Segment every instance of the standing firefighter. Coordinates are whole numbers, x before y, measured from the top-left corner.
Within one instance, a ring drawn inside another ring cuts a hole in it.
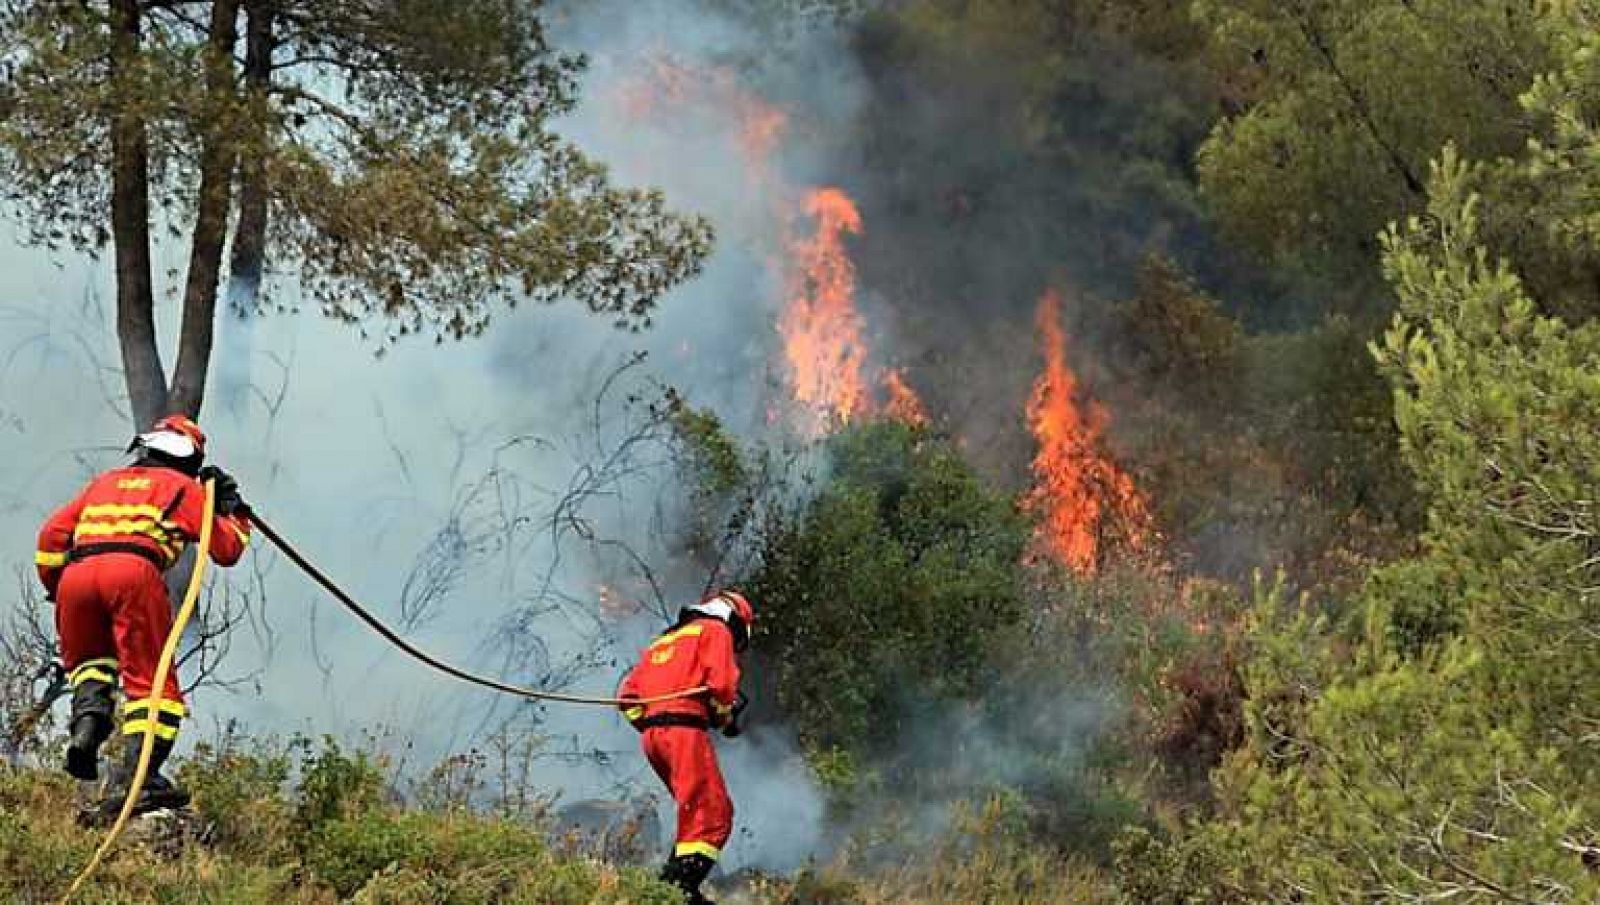
[[[48,597],[54,600],[61,654],[72,685],[71,736],[64,769],[77,779],[98,779],[98,751],[113,727],[114,688],[119,675],[126,698],[123,708],[126,761],[100,810],[119,808],[137,762],[140,743],[151,720],[156,721],[156,737],[149,779],[136,806],[136,813],[188,804],[188,794],[160,773],[187,711],[174,669],[168,675],[157,707],[152,688],[157,662],[173,623],[173,612],[163,573],[175,565],[186,546],[199,538],[205,503],[203,477],[216,480],[216,518],[208,554],[222,566],[236,564],[250,540],[247,512],[235,482],[217,468],[202,469],[206,438],[192,419],[170,415],[136,438],[128,450],[137,455],[132,465],[102,473],[46,521],[39,535],[36,565]]]
[[[699,695],[624,708],[624,716],[641,732],[644,755],[677,802],[677,832],[675,850],[661,873],[664,880],[683,889],[688,905],[711,905],[699,890],[732,833],[733,807],[707,730],[717,729],[729,738],[738,736],[745,699],[738,689],[741,672],[735,655],[747,647],[755,616],[749,601],[737,592],[723,591],[681,611],[678,622],[648,646],[620,689],[621,698],[649,699],[703,686],[707,690]]]

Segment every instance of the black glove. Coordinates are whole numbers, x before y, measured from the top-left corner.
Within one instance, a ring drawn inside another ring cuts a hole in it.
[[[738,692],[731,712],[721,728],[722,735],[727,738],[735,738],[741,735],[743,731],[742,721],[743,715],[749,704],[749,700],[743,692]]]
[[[211,480],[215,482],[216,511],[223,516],[248,515],[250,509],[240,494],[237,481],[224,470],[216,466],[207,466],[202,468],[198,476],[201,481]]]

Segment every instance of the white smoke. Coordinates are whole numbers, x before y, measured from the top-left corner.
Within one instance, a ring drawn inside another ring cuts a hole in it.
[[[649,331],[625,334],[574,302],[503,313],[485,339],[454,344],[403,343],[380,356],[357,332],[308,312],[269,315],[221,329],[205,423],[215,461],[232,470],[259,511],[349,589],[388,619],[409,621],[413,641],[446,658],[525,682],[552,670],[570,677],[574,689],[605,694],[659,622],[648,616],[618,626],[594,620],[598,589],[617,569],[569,536],[558,556],[542,526],[516,520],[546,514],[595,456],[594,418],[614,440],[629,410],[622,398],[674,386],[695,406],[712,408],[749,444],[761,445],[773,380],[782,241],[796,188],[827,178],[826,119],[848,120],[857,92],[844,50],[825,32],[794,39],[790,53],[759,71],[736,68],[762,58],[760,36],[697,2],[578,3],[552,14],[557,46],[591,55],[582,108],[559,129],[605,162],[620,184],[659,186],[674,207],[710,216],[718,231],[718,246],[703,275],[665,298]],[[108,263],[24,247],[11,230],[0,237],[0,527],[9,540],[6,562],[25,569],[38,522],[95,471],[118,462],[130,430],[120,396],[111,275]],[[409,746],[408,760],[419,763],[473,746],[496,720],[524,706],[427,672],[355,623],[264,544],[231,578],[241,588],[259,571],[268,605],[235,633],[224,674],[254,679],[225,691],[203,690],[194,702],[199,732],[211,721],[238,720],[248,731],[326,733],[349,740],[374,727]],[[740,817],[727,866],[787,869],[820,851],[823,802],[787,732],[770,726],[721,748]],[[791,124],[765,171],[740,147],[738,111],[692,98],[662,115],[631,119],[627,92],[650,83],[652,61],[669,58],[696,73],[733,66],[738,78],[804,99],[806,121]],[[575,750],[612,753],[609,765],[552,759],[541,782],[570,800],[654,786],[631,731],[608,709],[537,710],[542,732]],[[627,480],[582,510],[587,530],[656,556],[664,549],[649,511],[671,474],[660,468]],[[536,662],[505,662],[504,622],[511,614],[542,610],[518,637],[537,637]],[[672,608],[700,593],[685,571],[652,561]],[[600,385],[641,351],[646,357],[596,410]],[[159,248],[157,270],[180,273],[181,248]],[[176,303],[162,297],[161,336],[173,335]],[[600,663],[566,673],[573,656],[598,652]],[[441,566],[419,580],[414,566],[427,556]],[[274,297],[293,306],[294,286],[278,285]]]

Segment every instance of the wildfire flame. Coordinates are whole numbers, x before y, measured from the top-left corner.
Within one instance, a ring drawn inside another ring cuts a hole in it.
[[[914,426],[925,426],[930,422],[926,410],[920,398],[906,381],[900,369],[889,369],[884,372],[883,383],[888,395],[888,400],[883,413],[890,419]]]
[[[837,187],[811,190],[803,201],[806,213],[816,221],[815,233],[791,242],[792,267],[787,292],[788,299],[779,321],[794,399],[819,415],[815,432],[863,417],[872,407],[864,372],[867,358],[863,321],[854,304],[855,272],[844,243],[844,236],[861,232],[861,218],[853,201]]]
[[[1149,507],[1129,476],[1101,451],[1102,434],[1109,417],[1103,407],[1091,401],[1080,407],[1078,381],[1066,361],[1066,339],[1060,323],[1061,298],[1053,289],[1043,296],[1037,314],[1037,325],[1044,344],[1045,368],[1034,384],[1026,409],[1027,421],[1039,447],[1032,464],[1034,484],[1023,505],[1039,519],[1037,541],[1048,555],[1082,575],[1096,571],[1107,543],[1118,539],[1132,549],[1143,549],[1151,534]]]
[[[754,194],[769,202],[784,239],[780,262],[785,296],[779,325],[797,429],[811,438],[875,414],[917,425],[929,422],[921,401],[899,371],[885,370],[869,377],[869,354],[864,321],[855,306],[855,272],[844,237],[862,232],[862,219],[853,201],[838,187],[803,190],[784,181],[773,166],[790,121],[787,112],[741,83],[731,68],[683,61],[662,50],[648,56],[614,97],[620,113],[634,122],[698,136],[709,134],[737,147]],[[781,420],[778,407],[768,411],[769,422]],[[797,218],[807,221],[803,232],[793,229]],[[880,404],[874,383],[887,398]]]

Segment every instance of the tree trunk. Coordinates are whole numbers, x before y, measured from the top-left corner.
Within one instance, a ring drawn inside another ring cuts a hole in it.
[[[170,404],[175,411],[197,418],[202,404],[213,341],[221,263],[226,240],[237,147],[232,132],[238,111],[233,56],[240,0],[214,0],[204,61],[206,84],[203,119],[198,205],[184,295],[178,358],[172,381]]]
[[[136,427],[143,428],[167,412],[168,392],[155,333],[150,238],[148,138],[141,105],[135,102],[139,89],[136,70],[141,47],[141,0],[111,0],[111,75],[117,107],[111,123],[112,179],[111,218],[116,264],[117,328],[131,411]]]
[[[246,137],[241,144],[239,214],[234,234],[230,267],[229,301],[244,317],[254,313],[264,269],[265,238],[268,221],[268,198],[264,160],[269,139],[267,106],[272,70],[274,12],[272,0],[243,0],[246,19],[246,54],[244,64],[244,77],[246,97],[245,119]]]

